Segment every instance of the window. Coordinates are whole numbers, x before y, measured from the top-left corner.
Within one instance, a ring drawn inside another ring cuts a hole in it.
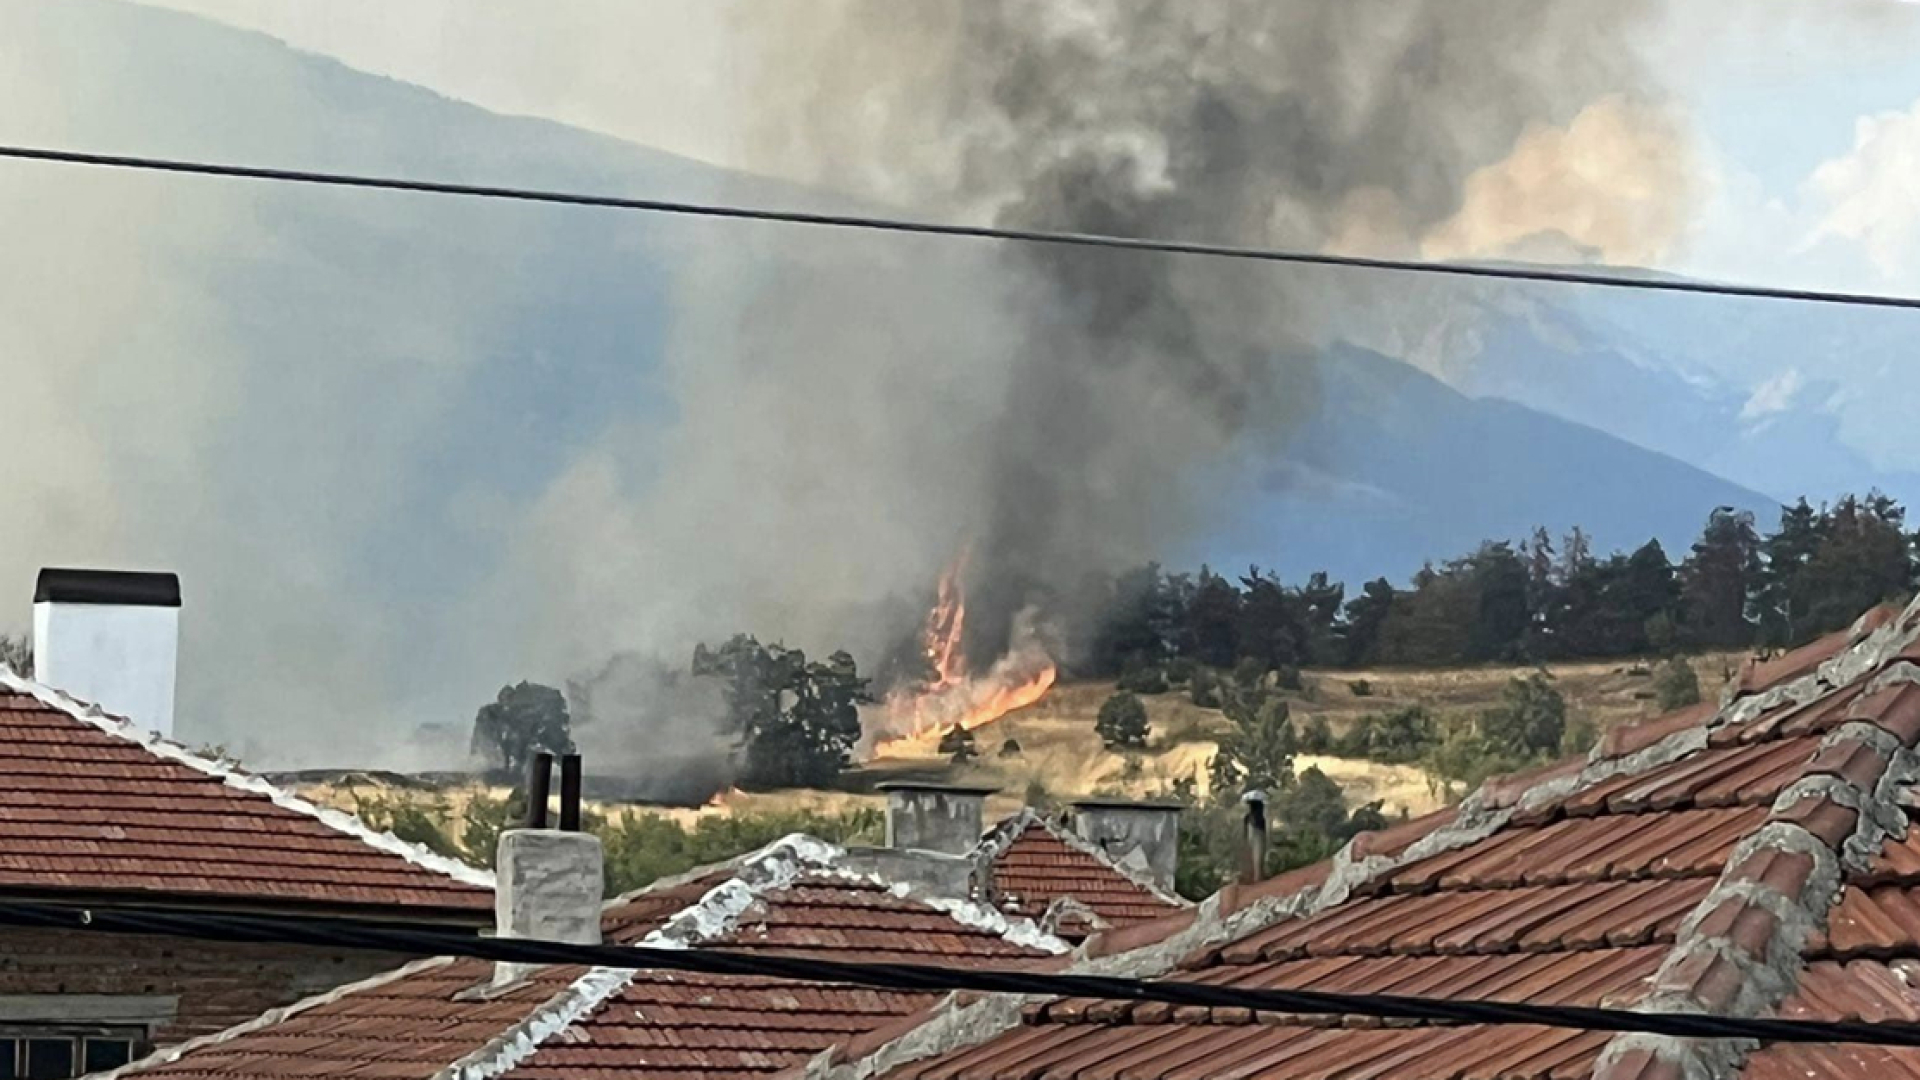
[[[62,1080],[127,1064],[143,1044],[144,1029],[35,1027],[31,1029],[10,1028],[0,1031],[0,1080]]]

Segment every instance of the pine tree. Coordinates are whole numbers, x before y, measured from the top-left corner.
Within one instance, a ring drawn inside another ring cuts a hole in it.
[[[1822,540],[1823,516],[1815,511],[1803,496],[1793,505],[1783,509],[1778,530],[1766,539],[1762,547],[1765,562],[1757,605],[1763,642],[1782,647],[1800,640],[1809,604],[1802,576]]]
[[[1387,579],[1379,578],[1365,584],[1360,594],[1346,604],[1346,662],[1357,667],[1374,661],[1381,630],[1391,615],[1397,593]]]
[[[1700,647],[1726,649],[1745,647],[1754,641],[1754,628],[1748,617],[1748,602],[1760,579],[1760,550],[1752,513],[1722,506],[1714,511],[1681,571],[1683,629],[1689,641]]]

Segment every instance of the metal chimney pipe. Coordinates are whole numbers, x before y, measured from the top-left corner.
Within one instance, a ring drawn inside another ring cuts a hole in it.
[[[1243,863],[1241,870],[1241,880],[1245,882],[1257,882],[1264,879],[1269,843],[1269,830],[1267,818],[1267,795],[1258,790],[1249,790],[1241,797],[1246,806],[1244,825]]]
[[[524,823],[524,827],[530,829],[546,829],[548,824],[548,813],[553,755],[546,752],[538,752],[531,756],[529,763],[526,789],[527,801]]]
[[[582,770],[582,761],[579,754],[566,754],[561,757],[560,821],[559,828],[565,832],[581,832]]]

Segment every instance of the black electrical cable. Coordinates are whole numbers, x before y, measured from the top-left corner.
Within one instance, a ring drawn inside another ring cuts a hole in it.
[[[1234,245],[1073,232],[1009,228],[847,214],[838,214],[458,183],[0,145],[0,158],[218,177],[631,210],[669,214],[863,230],[1188,255],[1378,271],[1524,281],[1745,298],[1920,310],[1920,298],[1875,294],[1780,288],[1667,278],[1639,278],[1537,267],[1483,265],[1355,257]]]
[[[926,993],[956,991],[1144,1002],[1308,1016],[1341,1016],[1473,1025],[1525,1025],[1588,1031],[1649,1033],[1683,1038],[1920,1047],[1920,1024],[1897,1022],[1812,1021],[1646,1012],[1608,1008],[1241,987],[991,968],[852,962],[708,948],[680,949],[614,945],[578,945],[505,938],[486,938],[404,924],[104,908],[84,909],[42,903],[0,902],[0,925],[178,937],[221,943],[285,944],[384,951],[406,955],[463,957],[497,962],[674,971],[854,985],[883,990]]]

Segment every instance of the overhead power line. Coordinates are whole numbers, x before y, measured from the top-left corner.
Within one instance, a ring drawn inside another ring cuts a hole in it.
[[[1667,278],[1646,278],[1539,267],[1370,258],[1258,247],[1077,232],[1011,228],[932,221],[447,182],[13,146],[0,146],[0,158],[166,173],[603,208],[677,215],[847,229],[1222,258],[1387,272],[1550,283],[1715,296],[1920,310],[1920,298],[1893,295],[1781,288]]]
[[[1636,1012],[1622,1009],[1390,995],[1234,987],[1187,982],[909,964],[851,962],[718,949],[669,949],[616,945],[587,946],[508,938],[485,938],[403,924],[115,909],[81,909],[41,903],[0,902],[0,925],[180,937],[221,943],[284,944],[386,951],[405,955],[462,957],[508,963],[674,971],[852,985],[899,992],[932,993],[959,991],[1159,1003],[1307,1016],[1334,1016],[1469,1025],[1526,1025],[1585,1031],[1649,1033],[1684,1038],[1751,1040],[1784,1043],[1848,1043],[1920,1048],[1920,1024],[1888,1022],[1838,1022]]]

